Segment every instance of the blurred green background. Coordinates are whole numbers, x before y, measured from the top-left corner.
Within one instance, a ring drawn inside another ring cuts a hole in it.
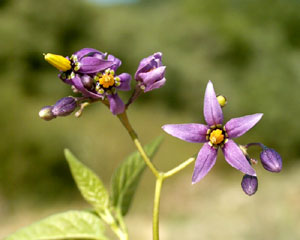
[[[38,112],[43,106],[53,104],[59,99],[73,92],[57,78],[57,71],[43,60],[43,53],[55,53],[67,56],[84,47],[91,47],[114,54],[122,60],[123,64],[119,71],[134,74],[140,60],[159,50],[163,53],[163,62],[167,67],[167,84],[161,89],[142,96],[129,110],[129,117],[144,144],[163,132],[160,127],[165,123],[203,122],[202,110],[205,87],[209,79],[213,81],[216,92],[227,96],[228,104],[224,110],[225,119],[260,112],[265,113],[262,121],[252,130],[238,140],[240,144],[257,141],[275,149],[282,155],[284,168],[281,174],[272,174],[265,171],[258,164],[259,189],[256,195],[250,198],[244,195],[240,187],[242,175],[228,166],[221,155],[215,168],[201,183],[190,185],[192,166],[165,185],[162,201],[162,239],[267,239],[300,239],[300,180],[299,171],[300,139],[299,110],[300,66],[300,0],[212,0],[208,1],[200,0],[145,0],[115,4],[73,0],[56,1],[52,0],[0,0],[0,112],[0,238],[22,226],[62,209],[78,208],[83,204],[74,184],[63,156],[63,148],[68,147],[84,162],[95,170],[107,184],[114,169],[134,148],[118,120],[101,104],[90,105],[79,120],[72,116],[47,122],[38,118]],[[154,179],[147,171],[138,192],[128,222],[133,239],[151,239],[151,209]],[[164,143],[156,158],[156,165],[163,170],[169,169],[197,152],[200,144],[191,144],[166,136]],[[259,151],[252,150],[253,156],[258,157]],[[121,96],[125,99],[130,95],[126,93]]]

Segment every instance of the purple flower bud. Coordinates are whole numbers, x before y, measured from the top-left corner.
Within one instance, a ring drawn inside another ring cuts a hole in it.
[[[280,172],[282,168],[282,161],[281,157],[275,150],[270,148],[264,147],[262,152],[260,154],[261,163],[265,169],[271,172]]]
[[[258,180],[256,176],[251,176],[246,174],[245,176],[244,174],[241,184],[242,188],[245,193],[250,196],[256,193],[256,192],[258,188]]]
[[[142,60],[141,61],[137,70],[135,74],[135,78],[138,83],[139,87],[146,92],[162,87],[165,84],[166,80],[164,76],[165,76],[165,66],[163,66],[161,61],[162,53],[158,52]]]
[[[52,109],[52,112],[54,116],[66,116],[70,114],[74,111],[77,106],[77,103],[75,98],[71,97],[64,97],[56,102]]]
[[[89,89],[93,89],[92,88],[94,84],[94,79],[88,75],[83,75],[82,77],[81,75],[81,80],[85,88]]]
[[[52,112],[53,107],[51,106],[46,106],[42,108],[39,112],[39,117],[44,120],[48,121],[51,120],[56,117]]]

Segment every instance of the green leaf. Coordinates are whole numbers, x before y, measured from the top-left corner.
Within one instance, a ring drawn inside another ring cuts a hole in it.
[[[136,151],[126,158],[122,163],[116,170],[113,175],[111,183],[112,191],[112,203],[115,207],[120,209],[123,216],[127,214],[137,187],[140,180],[143,172],[146,166],[146,165],[140,154]],[[162,137],[159,137],[152,142],[144,147],[145,151],[151,160],[158,149],[162,141]]]
[[[104,231],[104,225],[100,218],[96,215],[85,211],[69,211],[62,213],[53,215],[45,219],[35,223],[27,227],[23,228],[11,235],[5,238],[4,240],[51,240],[72,239],[107,240],[107,238],[103,235]]]
[[[94,172],[83,164],[67,149],[65,149],[65,156],[67,160],[71,170],[74,179],[82,195],[85,199],[88,202],[94,207],[96,211],[100,213],[107,209],[109,204],[109,195],[107,191],[102,182]]]

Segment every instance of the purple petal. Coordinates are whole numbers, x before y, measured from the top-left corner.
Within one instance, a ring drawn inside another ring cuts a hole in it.
[[[225,124],[225,128],[229,137],[229,138],[233,138],[241,136],[249,130],[254,126],[255,126],[258,121],[262,118],[263,114],[259,113],[255,114],[254,114],[232,119]]]
[[[144,92],[148,92],[161,87],[166,83],[166,78],[164,78],[148,86],[146,86],[146,89],[145,87]]]
[[[110,54],[107,59],[108,61],[112,61],[113,63],[113,64],[110,68],[114,70],[115,71],[120,67],[122,63],[121,60]]]
[[[110,105],[110,111],[115,115],[119,114],[123,112],[124,112],[125,108],[125,105],[121,99],[118,95],[119,94],[111,94],[113,95],[108,95],[107,97],[109,101]]]
[[[217,157],[217,149],[216,149],[212,147],[207,143],[205,143],[199,152],[195,163],[195,166],[192,178],[192,184],[194,184],[200,181],[211,169],[214,165],[216,161]]]
[[[136,80],[140,80],[138,75],[142,72],[147,72],[154,68],[158,68],[158,67],[162,66],[161,57],[162,59],[162,53],[158,52],[151,55],[141,60],[137,70],[135,74],[135,78]]]
[[[116,88],[123,91],[129,91],[131,88],[130,83],[131,79],[131,75],[127,73],[123,73],[117,76],[118,77],[120,78],[120,83],[121,83],[119,87]]]
[[[204,116],[205,120],[209,126],[220,124],[224,123],[223,122],[223,115],[221,107],[216,97],[215,91],[214,90],[213,85],[211,81],[209,81],[206,88],[204,100]]]
[[[94,99],[103,98],[103,95],[100,95],[87,90],[84,86],[82,82],[80,77],[77,74],[72,80],[71,78],[72,83],[78,91],[82,93],[84,97],[90,97]]]
[[[170,124],[162,126],[162,129],[169,134],[173,136],[188,142],[196,143],[200,143],[207,142],[206,137],[207,130],[209,129],[207,125],[192,123],[188,123],[190,124]]]
[[[99,72],[111,67],[114,63],[111,61],[104,60],[94,57],[84,57],[79,61],[80,65],[80,70],[79,68],[78,72],[87,74]]]
[[[156,68],[150,71],[145,73],[141,73],[139,74],[139,78],[144,84],[148,85],[153,83],[164,78],[165,71],[166,67],[165,66],[161,66],[161,67]]]
[[[77,56],[78,61],[79,60],[83,57],[87,55],[93,55],[91,56],[100,55],[102,60],[103,59],[105,58],[105,54],[95,49],[91,48],[84,48],[74,53],[73,55]]]
[[[223,152],[226,160],[231,166],[246,174],[253,176],[256,176],[256,172],[255,171],[251,166],[240,148],[238,146],[233,140],[228,139],[228,142],[224,144],[224,146],[222,149]]]

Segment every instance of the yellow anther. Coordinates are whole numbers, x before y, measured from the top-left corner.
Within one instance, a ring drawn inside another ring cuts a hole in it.
[[[59,70],[64,72],[70,70],[71,68],[71,61],[66,58],[60,55],[50,54],[52,53],[46,53],[48,54],[44,54],[44,59],[50,64],[55,67]]]
[[[223,107],[227,104],[227,100],[226,100],[225,96],[221,95],[219,95],[218,94],[217,99],[221,107]]]
[[[224,135],[222,134],[222,130],[218,129],[214,130],[213,130],[210,135],[209,139],[212,144],[215,145],[222,143],[224,139]]]
[[[99,77],[99,81],[100,85],[104,88],[108,88],[114,85],[115,83],[114,75],[109,72],[106,72],[100,79]]]

